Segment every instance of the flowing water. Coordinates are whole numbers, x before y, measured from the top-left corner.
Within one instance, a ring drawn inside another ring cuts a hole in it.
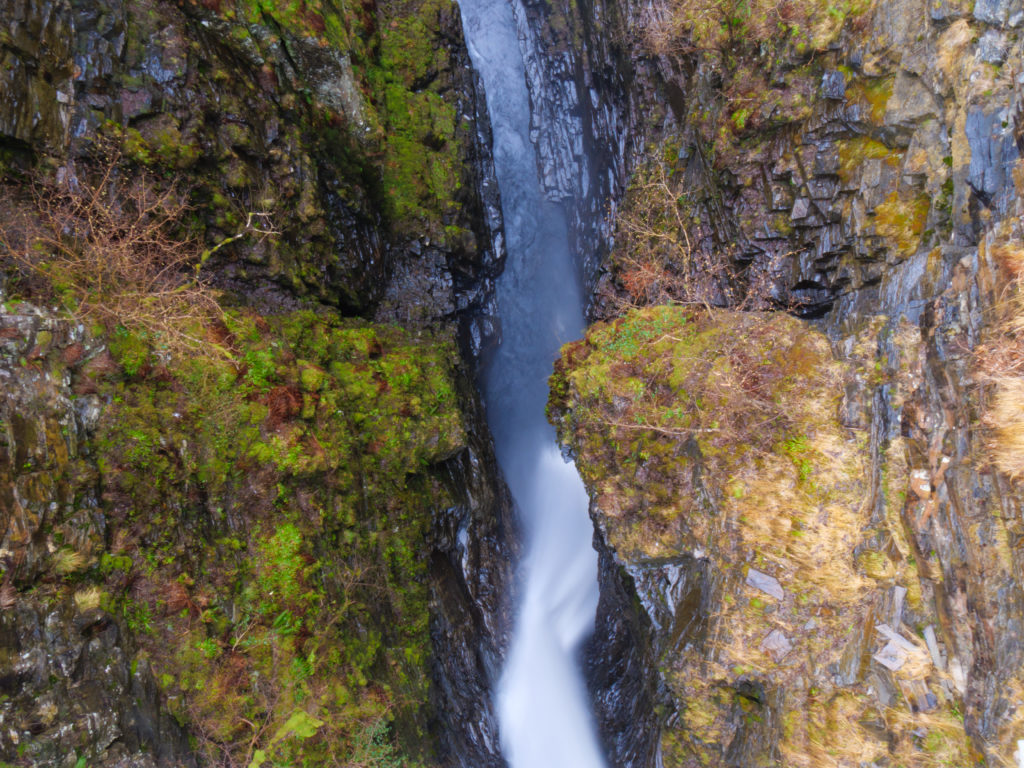
[[[529,137],[529,104],[515,20],[508,0],[462,0],[461,5],[466,38],[473,62],[484,81],[493,132],[496,169],[502,199],[508,260],[497,290],[503,339],[484,373],[484,396],[499,461],[515,501],[525,534],[525,557],[520,569],[520,602],[506,664],[496,694],[503,753],[512,768],[602,768],[604,764],[577,655],[581,642],[592,632],[598,597],[596,553],[593,549],[587,494],[574,466],[560,456],[553,428],[546,421],[547,380],[561,344],[581,336],[584,324],[578,275],[569,250],[565,217],[560,207],[543,199],[538,181],[535,152]]]

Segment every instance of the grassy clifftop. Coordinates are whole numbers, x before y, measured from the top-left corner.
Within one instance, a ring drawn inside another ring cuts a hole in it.
[[[836,361],[825,335],[789,315],[653,306],[592,327],[584,340],[564,346],[553,377],[549,413],[573,452],[593,499],[592,512],[620,563],[634,574],[671,566],[662,577],[637,588],[647,607],[667,602],[669,619],[656,615],[650,644],[674,712],[660,738],[666,765],[720,765],[736,759],[742,765],[843,766],[890,758],[905,766],[971,765],[974,757],[947,674],[932,666],[920,632],[932,621],[903,528],[898,497],[875,504],[865,433],[840,419],[847,387],[883,376],[854,355],[846,362]],[[894,622],[907,646],[905,663],[884,672],[889,682],[860,682],[874,652],[887,642],[875,626],[894,621],[882,595],[895,587],[903,591],[898,614],[911,629]],[[906,469],[893,466],[882,493],[906,487]],[[886,689],[887,707],[870,693]],[[659,583],[665,594],[643,591]]]

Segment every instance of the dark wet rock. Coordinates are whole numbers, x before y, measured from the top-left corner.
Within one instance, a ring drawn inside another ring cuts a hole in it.
[[[21,597],[15,607],[0,611],[0,684],[5,698],[0,706],[0,758],[15,765],[74,767],[83,756],[92,765],[114,768],[196,767],[185,733],[163,705],[147,659],[137,654],[115,617],[97,608],[76,608],[72,602],[47,607],[44,601]]]
[[[37,145],[49,152],[59,152],[67,140],[75,96],[71,55],[75,29],[70,4],[65,0],[37,3],[6,0],[0,4],[0,16],[7,30],[0,40],[0,102],[5,106],[0,112],[0,139],[17,144],[26,149]]]
[[[839,100],[845,97],[846,80],[844,75],[837,70],[831,70],[822,75],[822,94],[825,98]]]
[[[611,234],[612,215],[643,141],[643,121],[664,112],[665,105],[649,98],[640,106],[645,80],[637,77],[637,67],[643,63],[631,58],[623,40],[637,10],[627,3],[587,0],[581,4],[564,1],[549,3],[526,0],[512,4],[518,23],[531,102],[531,133],[536,143],[541,184],[548,198],[566,203],[572,248],[580,255],[583,278],[588,289],[592,287]]]
[[[0,710],[0,760],[34,766],[73,766],[80,755],[96,766],[195,766],[185,733],[167,711],[147,663],[115,617],[93,606],[100,592],[79,591],[74,599],[61,598],[55,603],[38,587],[40,578],[51,575],[61,557],[73,556],[76,570],[95,565],[105,548],[106,528],[96,491],[97,473],[89,454],[88,439],[102,405],[92,396],[77,398],[70,388],[71,370],[86,368],[102,360],[106,350],[80,326],[22,302],[0,316],[0,378],[5,396],[0,402],[0,519],[4,576],[0,594],[0,685],[4,695]],[[36,585],[36,591],[17,593],[16,588]]]
[[[978,21],[1002,27],[1018,27],[1024,20],[1024,11],[1019,0],[977,0],[974,6],[974,16]]]
[[[598,537],[600,600],[594,637],[585,650],[585,667],[605,750],[612,765],[653,765],[658,751],[658,727],[650,714],[669,700],[659,677],[650,672],[659,665],[660,646],[670,637],[681,647],[694,641],[705,627],[704,611],[710,602],[703,596],[710,589],[700,563],[691,558],[678,559],[665,567],[633,568],[619,561]],[[630,607],[639,596],[649,609],[638,612]]]
[[[446,478],[456,505],[435,514],[431,535],[431,638],[434,651],[432,701],[436,715],[433,727],[439,743],[438,756],[442,765],[457,768],[503,768],[492,689],[498,679],[511,625],[511,613],[515,592],[513,564],[517,559],[519,537],[508,492],[501,479],[481,407],[467,408],[473,421],[468,448],[446,463]]]
[[[1017,194],[1009,172],[1019,155],[1012,125],[1011,107],[1007,105],[1002,108],[989,111],[980,106],[969,109],[966,117],[965,130],[971,154],[967,183],[981,204],[988,208],[994,208],[1003,214],[1007,213],[1007,206]]]
[[[23,302],[13,312],[0,314],[0,380],[5,395],[0,402],[0,543],[8,577],[20,583],[31,583],[48,568],[55,547],[54,539],[70,533],[65,520],[70,516],[80,521],[79,534],[86,540],[103,535],[102,521],[96,510],[94,466],[80,455],[86,432],[76,405],[88,408],[85,402],[75,404],[63,366],[53,366],[51,361],[72,356],[83,366],[101,353],[101,346],[90,340],[83,327],[56,319],[53,315]]]
[[[997,65],[1003,64],[1009,52],[1009,42],[1005,34],[995,29],[989,29],[979,38],[977,55],[979,59]]]

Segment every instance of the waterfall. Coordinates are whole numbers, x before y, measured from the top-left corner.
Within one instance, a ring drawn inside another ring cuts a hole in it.
[[[461,4],[465,32],[472,61],[484,81],[493,133],[496,170],[502,198],[508,260],[496,290],[503,340],[484,371],[484,396],[499,463],[514,498],[525,536],[525,555],[520,567],[520,599],[506,664],[497,687],[497,708],[503,753],[512,768],[603,768],[604,763],[577,654],[582,641],[592,632],[598,598],[597,556],[591,545],[592,533],[586,490],[573,464],[565,462],[559,452],[554,431],[546,421],[547,380],[561,344],[579,337],[584,327],[580,282],[569,248],[564,210],[543,197],[537,176],[536,154],[529,133],[529,102],[514,16],[507,0],[464,0]]]

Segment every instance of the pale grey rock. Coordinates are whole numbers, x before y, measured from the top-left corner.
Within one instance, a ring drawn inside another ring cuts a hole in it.
[[[778,600],[783,600],[785,593],[780,583],[776,578],[752,568],[748,572],[746,580],[746,584],[765,593]]]
[[[769,654],[776,663],[781,662],[792,649],[792,643],[788,638],[781,630],[775,629],[770,632],[762,641],[759,648]]]

